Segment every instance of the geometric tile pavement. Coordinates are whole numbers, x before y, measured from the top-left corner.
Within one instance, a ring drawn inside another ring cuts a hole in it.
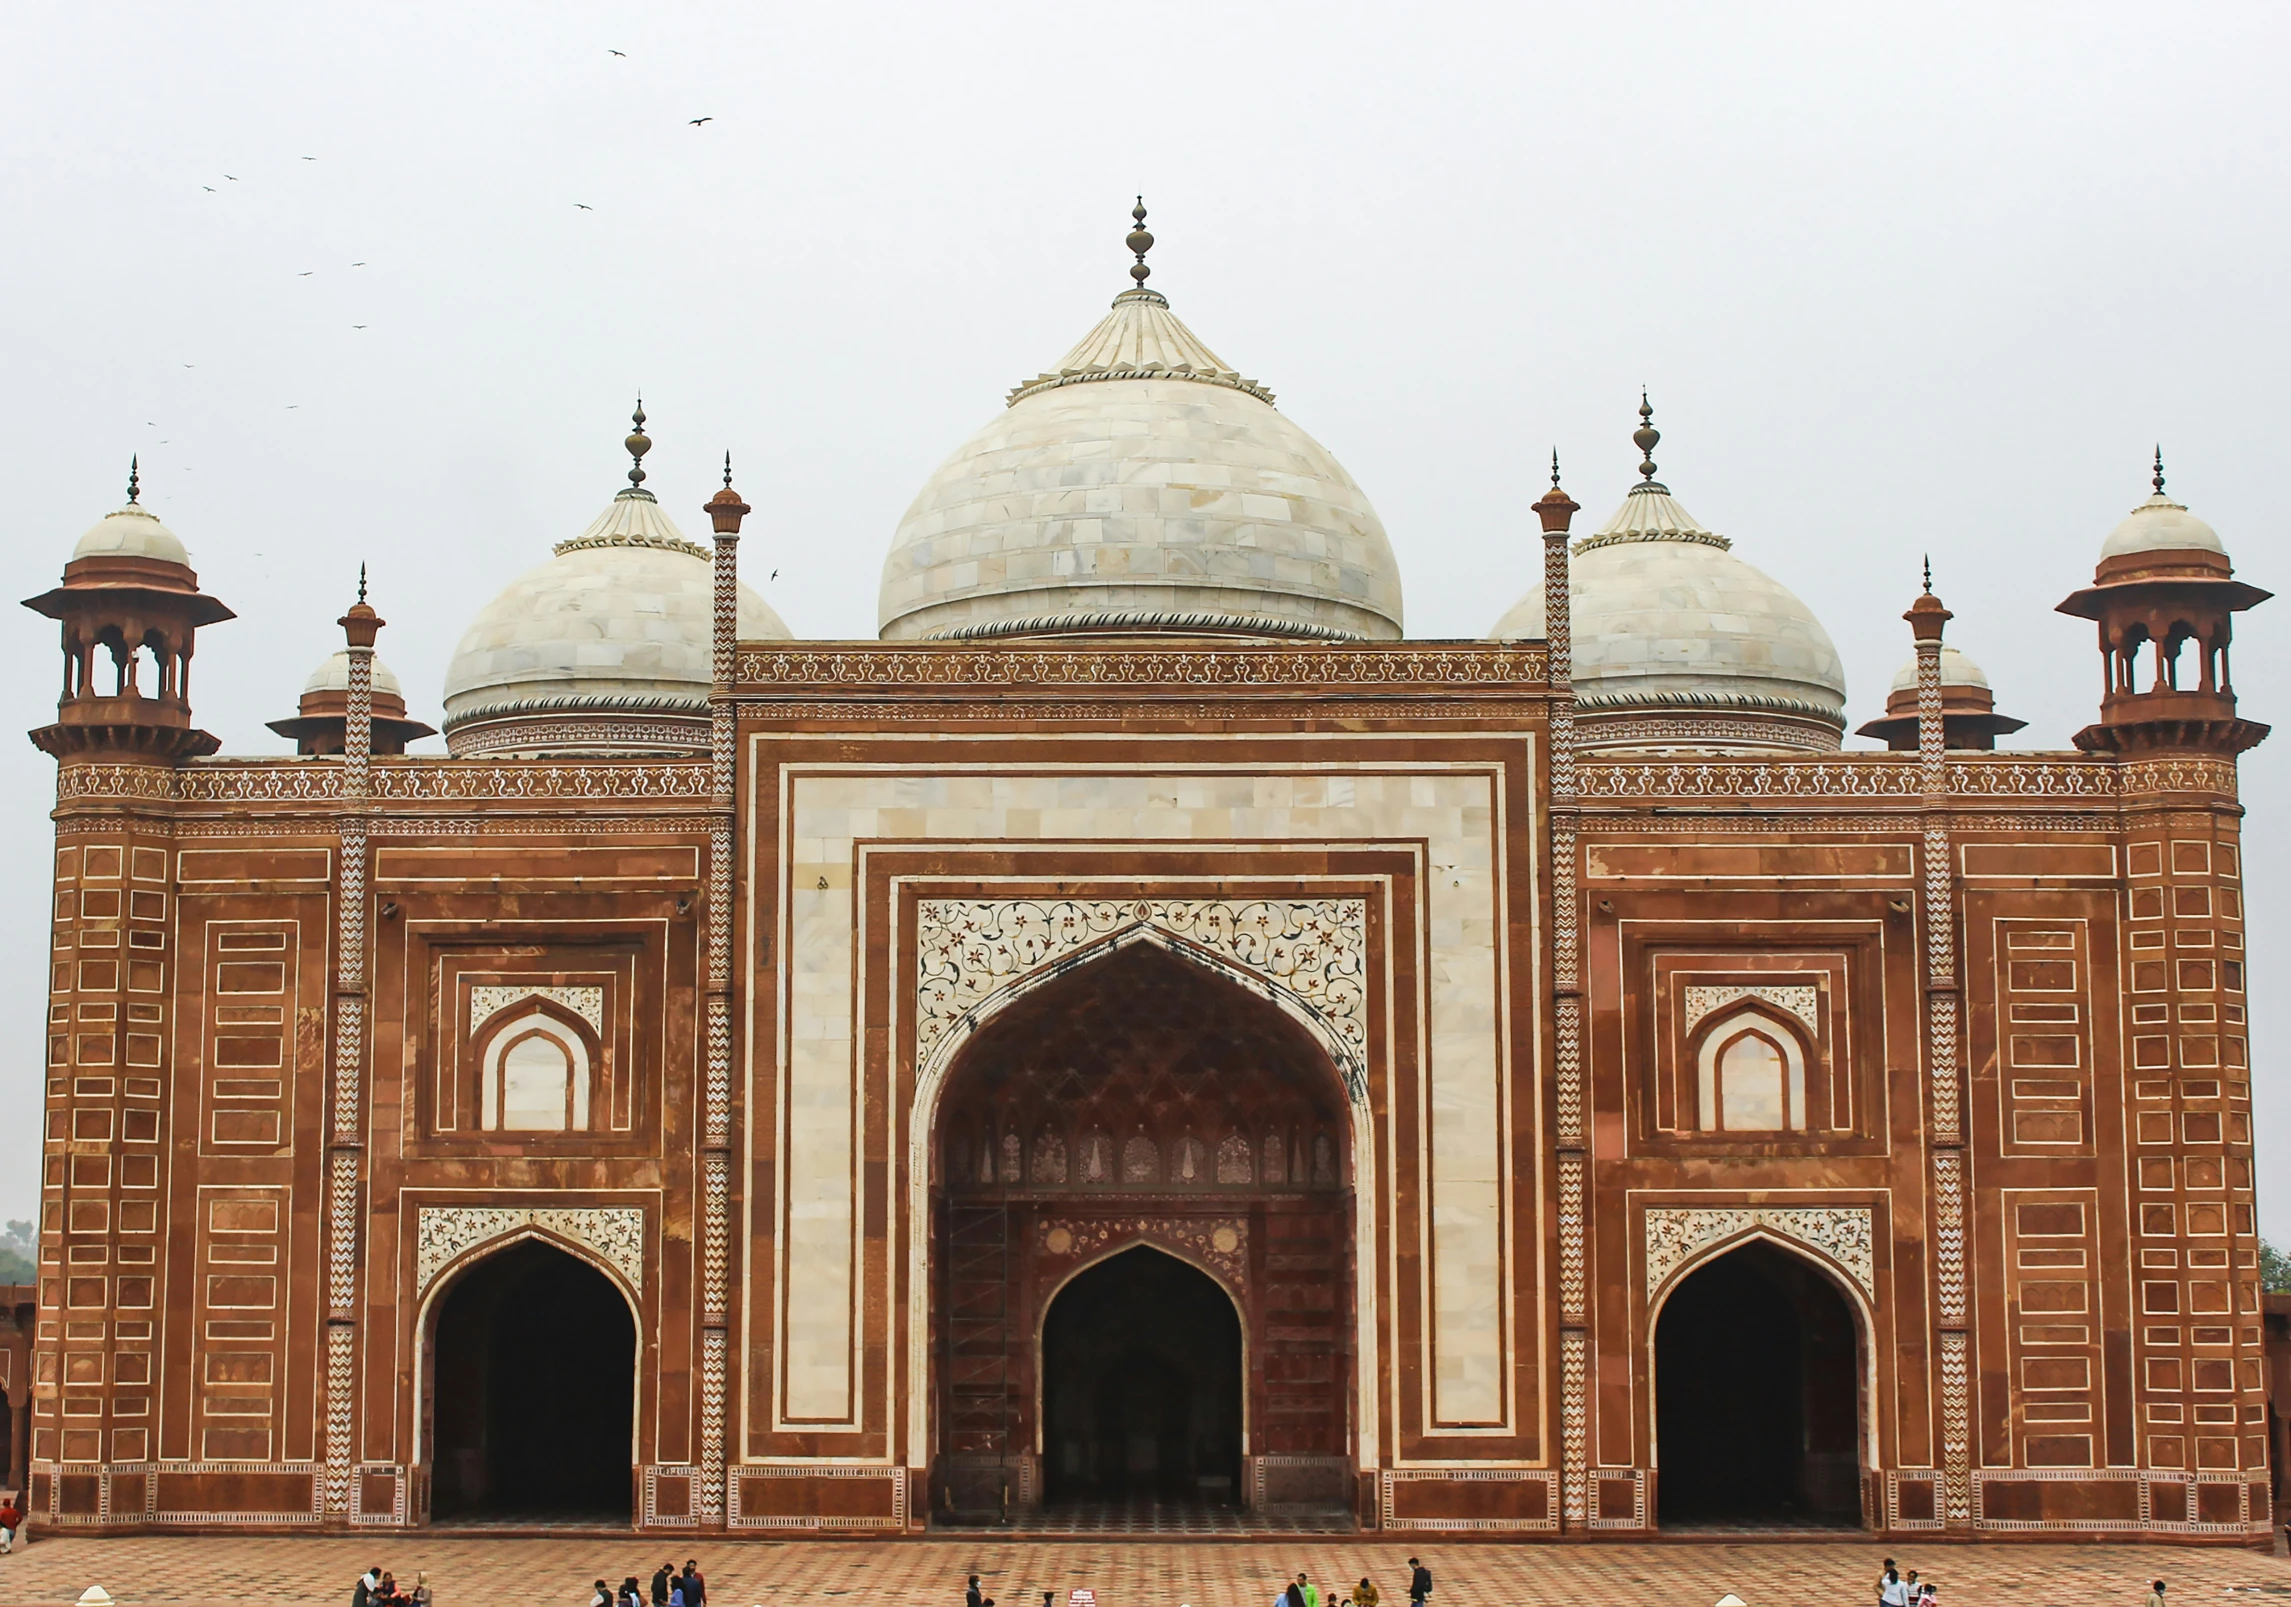
[[[266,1607],[345,1607],[357,1573],[376,1563],[408,1582],[426,1568],[440,1607],[584,1606],[594,1578],[648,1577],[660,1561],[699,1557],[715,1607],[959,1607],[966,1574],[976,1572],[1003,1607],[1039,1607],[1045,1590],[1063,1607],[1074,1587],[1094,1589],[1099,1607],[1268,1607],[1285,1577],[1303,1570],[1324,1588],[1373,1575],[1387,1603],[1406,1607],[1406,1557],[1421,1554],[1437,1575],[1434,1607],[1708,1607],[1729,1590],[1753,1607],[1868,1607],[1881,1557],[1889,1553],[1939,1586],[1942,1607],[2140,1607],[2152,1578],[2167,1578],[2172,1607],[2291,1607],[2291,1560],[2236,1548],[2051,1543],[1985,1544],[1847,1539],[1772,1543],[1683,1536],[1663,1541],[1548,1543],[1320,1534],[1244,1541],[1126,1537],[1028,1540],[1003,1536],[882,1540],[704,1540],[586,1535],[528,1538],[419,1534],[387,1538],[188,1536],[85,1538],[49,1534],[0,1561],[0,1607],[64,1607],[97,1582],[128,1607],[256,1603]]]

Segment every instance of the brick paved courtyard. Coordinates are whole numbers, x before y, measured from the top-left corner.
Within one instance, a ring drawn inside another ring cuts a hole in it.
[[[651,1539],[421,1537],[385,1539],[182,1537],[44,1540],[0,1562],[0,1607],[62,1607],[97,1582],[130,1607],[167,1603],[345,1604],[360,1567],[378,1562],[406,1581],[426,1567],[441,1607],[585,1606],[591,1579],[649,1573],[661,1560],[699,1556],[717,1607],[766,1603],[834,1607],[959,1607],[964,1575],[975,1570],[1004,1607],[1038,1607],[1045,1589],[1064,1607],[1069,1589],[1088,1585],[1104,1607],[1266,1607],[1283,1575],[1303,1569],[1323,1584],[1372,1574],[1394,1607],[1405,1603],[1405,1559],[1414,1549],[1436,1569],[1441,1607],[1707,1607],[1729,1589],[1753,1607],[1864,1607],[1882,1550],[1862,1541],[1771,1543],[1466,1544],[1321,1535],[1243,1542],[971,1540],[686,1542]],[[1891,1553],[1940,1584],[1945,1607],[2139,1607],[2149,1578],[2166,1577],[2174,1607],[2227,1607],[2291,1596],[2291,1561],[2240,1550],[2098,1545],[1918,1545],[1895,1541]]]

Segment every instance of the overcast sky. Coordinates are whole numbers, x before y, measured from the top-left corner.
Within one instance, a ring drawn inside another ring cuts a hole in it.
[[[1125,5],[44,5],[18,2],[0,56],[0,441],[13,507],[0,557],[18,599],[50,587],[77,534],[119,501],[127,462],[237,621],[201,634],[195,712],[232,753],[269,753],[365,562],[414,711],[436,723],[445,659],[480,604],[590,519],[621,482],[627,413],[641,386],[655,443],[650,484],[689,533],[727,447],[752,505],[742,565],[800,636],[872,637],[880,562],[903,508],[938,461],[1094,322],[1124,279],[1131,196],[1152,208],[1154,288],[1345,463],[1378,507],[1402,566],[1411,636],[1478,636],[1537,573],[1531,501],[1552,446],[1593,523],[1631,484],[1639,385],[1655,399],[1663,477],[1686,506],[1813,606],[1845,655],[1854,724],[1878,714],[1922,556],[2028,746],[2059,749],[2094,713],[2099,677],[2090,625],[2056,615],[2165,448],[2172,492],[2218,528],[2249,581],[2288,590],[2282,442],[2291,437],[2283,75],[2291,12],[2275,5],[1574,6]],[[2,762],[0,956],[0,1214],[29,1215],[35,1198],[51,762],[23,744]],[[2264,1222],[2291,1238],[2291,1092],[2276,1069],[2291,967],[2291,730],[2245,759]],[[2291,600],[2245,619],[2235,658],[2248,716],[2291,723]],[[0,636],[13,726],[52,719],[56,628],[28,613]]]

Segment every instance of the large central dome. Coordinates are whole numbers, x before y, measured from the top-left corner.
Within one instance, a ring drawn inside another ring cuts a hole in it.
[[[1361,489],[1325,449],[1273,407],[1272,393],[1227,366],[1144,283],[1142,206],[1130,241],[1138,282],[1055,368],[1013,389],[1006,410],[971,437],[931,476],[903,518],[884,568],[878,615],[883,639],[962,638],[1062,631],[1179,630],[1333,639],[1394,639],[1401,635],[1401,584],[1382,525]]]

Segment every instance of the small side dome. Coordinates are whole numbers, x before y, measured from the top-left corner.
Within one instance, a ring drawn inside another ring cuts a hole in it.
[[[296,741],[299,755],[334,755],[345,751],[349,701],[350,653],[341,648],[322,661],[306,680],[295,717],[267,722],[268,729]],[[434,726],[409,718],[400,680],[377,655],[371,659],[370,722],[370,750],[376,757],[403,754],[411,741],[436,734]]]
[[[146,558],[188,566],[189,554],[180,539],[153,515],[132,502],[106,516],[81,536],[73,549],[72,558],[124,556]]]
[[[640,406],[629,442],[632,481],[580,535],[556,545],[553,558],[520,576],[476,616],[448,664],[444,699],[448,748],[455,756],[694,752],[710,745],[708,697],[712,681],[713,568],[710,551],[688,540],[643,485],[642,457],[649,449]],[[737,594],[738,634],[742,640],[788,640],[792,633],[760,596],[743,584]]]
[[[1945,687],[1967,687],[1989,690],[1992,685],[1979,665],[1953,645],[1944,644],[1941,650],[1939,667],[1941,684]],[[1915,691],[1918,681],[1918,659],[1913,655],[1897,673],[1890,684],[1889,692]]]
[[[2225,555],[2225,548],[2213,528],[2167,496],[2160,447],[2156,451],[2151,496],[2136,507],[2111,531],[2102,548],[2101,561],[2149,552],[2192,551]]]
[[[1660,438],[1644,400],[1635,441],[1643,451],[1642,478],[1602,529],[1575,542],[1569,568],[1570,626],[1579,741],[1587,750],[1683,749],[1701,752],[1835,751],[1844,730],[1845,680],[1837,651],[1814,613],[1786,587],[1731,553],[1731,541],[1701,525],[1654,476],[1653,447]],[[1542,638],[1546,628],[1542,587],[1537,584],[1500,618],[1489,635],[1498,640]]]
[[[348,692],[350,676],[350,656],[347,648],[336,651],[316,668],[305,682],[303,692],[305,696],[317,692]],[[377,655],[371,662],[372,692],[377,701],[385,696],[398,699],[403,708],[403,691],[398,678]]]
[[[1978,664],[1956,647],[1944,643],[1939,655],[1944,747],[1954,751],[1993,751],[1997,737],[2021,730],[2027,722],[1997,712],[1990,682]],[[1915,752],[1918,748],[1918,657],[1914,654],[1892,679],[1883,717],[1861,725],[1856,734],[1884,741],[1892,751]]]

